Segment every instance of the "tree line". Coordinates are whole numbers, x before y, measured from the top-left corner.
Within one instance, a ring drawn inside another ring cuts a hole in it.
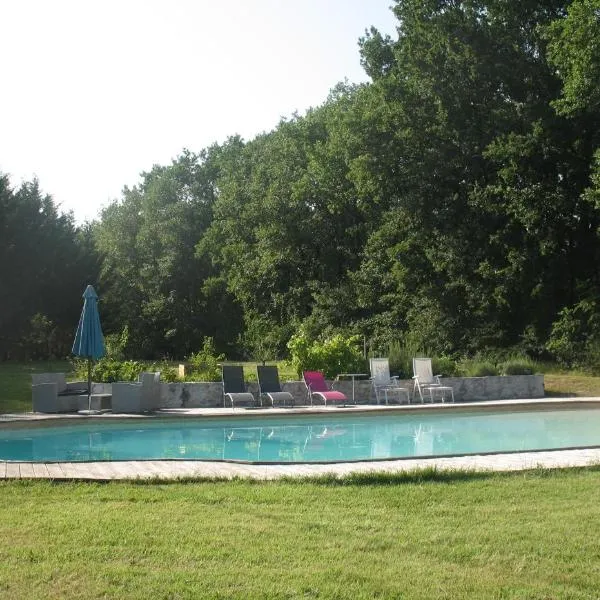
[[[36,352],[43,352],[44,332],[53,331],[57,353],[66,350],[76,323],[86,282],[97,285],[104,329],[113,335],[128,330],[126,354],[138,358],[181,358],[201,348],[207,337],[229,357],[271,358],[284,356],[289,338],[298,330],[310,338],[337,333],[362,335],[378,352],[400,339],[434,354],[468,354],[515,347],[534,357],[552,356],[566,362],[591,361],[599,344],[600,106],[600,0],[396,0],[397,35],[389,38],[371,27],[360,41],[360,60],[371,81],[362,85],[339,83],[322,105],[282,120],[274,130],[247,141],[235,136],[197,152],[185,150],[171,165],[153,167],[88,225],[76,227],[71,216],[58,214],[51,198],[41,196],[36,181],[13,191],[6,176],[0,178],[1,344],[3,356],[16,356],[37,339]]]

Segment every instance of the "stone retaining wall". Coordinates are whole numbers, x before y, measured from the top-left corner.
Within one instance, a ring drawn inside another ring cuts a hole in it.
[[[520,375],[516,376],[502,376],[455,378],[442,378],[442,383],[453,387],[456,402],[472,402],[490,400],[540,398],[544,397],[544,384],[543,375]],[[161,383],[160,408],[186,408],[223,407],[222,382],[186,382],[184,383]],[[357,404],[375,404],[376,400],[370,380],[355,381],[354,396]],[[282,390],[292,393],[296,405],[306,405],[310,403],[304,383],[300,381],[282,382]],[[352,404],[352,381],[335,381],[335,389],[343,392]],[[110,384],[94,384],[93,393],[111,393]],[[400,385],[409,389],[412,401],[417,402],[419,398],[412,398],[413,384],[412,380],[402,380]],[[250,382],[247,390],[252,393],[258,404],[258,383]]]
[[[455,400],[464,402],[509,399],[531,399],[544,397],[544,375],[517,375],[515,376],[496,376],[461,378],[442,378],[443,384],[453,387]]]
[[[507,376],[456,378],[443,378],[442,383],[453,387],[456,402],[463,402],[508,399],[544,398],[544,386],[543,375],[524,376]],[[223,406],[222,384],[220,382],[198,383],[184,382],[186,383],[161,383],[161,408],[194,408]],[[376,401],[370,380],[355,381],[355,400],[357,404],[374,404]],[[282,382],[282,390],[292,393],[296,405],[306,405],[310,403],[304,383],[300,381]],[[349,403],[352,403],[352,382],[348,381],[335,382],[335,388],[348,396]],[[247,390],[252,393],[258,402],[258,384],[250,382]],[[400,381],[401,386],[408,388],[412,396],[413,380]]]

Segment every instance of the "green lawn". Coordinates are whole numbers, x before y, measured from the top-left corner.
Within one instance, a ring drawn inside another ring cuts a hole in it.
[[[65,372],[69,378],[71,370],[71,364],[66,361],[43,361],[22,363],[14,362],[0,362],[0,413],[21,412],[31,411],[32,407],[31,398],[31,377],[33,373],[56,372]]]
[[[598,598],[600,587],[600,467],[565,471],[536,471],[507,475],[426,472],[408,476],[353,477],[337,483],[331,481],[254,483],[245,481],[136,484],[132,483],[95,484],[0,481],[0,597],[15,599],[46,598],[351,598],[452,598],[554,598],[585,599]]]
[[[546,395],[553,396],[562,396],[566,395],[579,396],[600,396],[600,377],[576,373],[559,373],[548,373],[544,374],[544,384]]]
[[[264,364],[278,367],[279,377],[282,382],[287,381],[294,381],[298,380],[298,375],[291,365],[285,361],[268,361]],[[233,364],[239,364],[243,366],[245,381],[257,381],[257,373],[256,366],[264,363],[248,361],[244,362],[230,363]]]

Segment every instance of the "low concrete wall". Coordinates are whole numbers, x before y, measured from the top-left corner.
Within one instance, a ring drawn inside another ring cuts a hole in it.
[[[453,387],[456,402],[465,402],[506,399],[544,398],[544,386],[543,375],[520,375],[518,376],[503,376],[456,378],[442,378],[442,383]],[[217,382],[161,383],[160,408],[182,408],[223,407],[222,383]],[[361,380],[354,383],[354,397],[357,404],[376,404],[371,382],[367,380]],[[300,381],[282,382],[282,390],[290,392],[294,397],[296,406],[310,404],[304,383]],[[344,392],[351,404],[353,396],[352,381],[335,381],[335,389]],[[258,383],[250,382],[247,390],[253,394],[258,405]],[[411,379],[398,382],[404,387],[408,388],[412,399],[413,383]],[[411,401],[419,401],[417,397]],[[111,390],[103,389],[106,393]]]

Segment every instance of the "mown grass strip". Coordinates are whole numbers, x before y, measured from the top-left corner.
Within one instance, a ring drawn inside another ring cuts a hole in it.
[[[600,478],[598,467],[572,470],[538,470],[512,474],[425,471],[408,475],[369,474],[335,478],[255,483],[251,481],[154,483],[67,483],[0,481],[0,596],[14,598],[226,598],[595,598],[600,587],[600,507],[597,501]]]

